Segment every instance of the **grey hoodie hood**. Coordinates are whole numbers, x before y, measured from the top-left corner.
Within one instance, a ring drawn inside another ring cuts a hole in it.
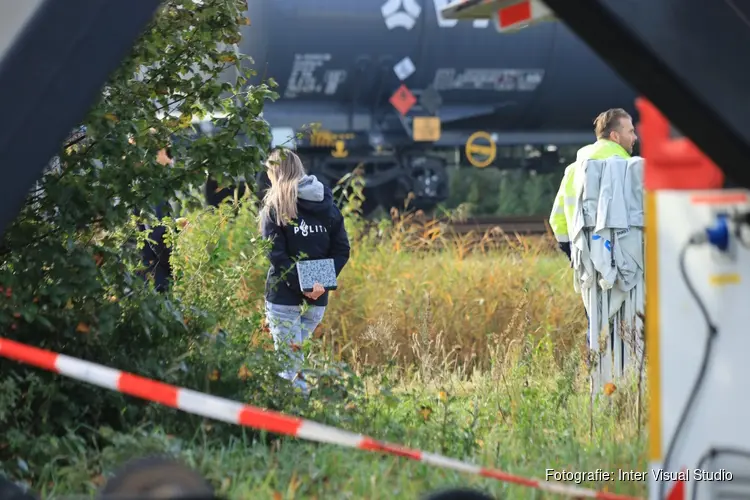
[[[299,181],[298,188],[298,199],[315,202],[321,202],[324,198],[324,185],[313,175],[306,175]]]

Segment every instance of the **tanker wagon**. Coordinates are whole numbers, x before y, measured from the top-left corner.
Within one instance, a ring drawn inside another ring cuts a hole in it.
[[[508,36],[499,35],[489,20],[461,23],[443,18],[440,13],[447,0],[277,0],[248,2],[250,25],[245,27],[238,50],[252,57],[256,83],[273,77],[279,99],[265,104],[263,116],[272,128],[273,143],[294,146],[309,171],[330,186],[358,166],[365,168],[365,213],[379,207],[403,207],[408,194],[413,192],[410,207],[429,210],[448,197],[448,167],[526,169],[542,172],[562,171],[574,158],[578,148],[593,141],[593,118],[608,107],[623,107],[636,117],[635,92],[562,23],[545,23]],[[207,201],[214,205],[233,190],[209,179],[206,188]],[[294,139],[298,131],[305,134],[301,140]],[[311,134],[310,124],[319,124]]]

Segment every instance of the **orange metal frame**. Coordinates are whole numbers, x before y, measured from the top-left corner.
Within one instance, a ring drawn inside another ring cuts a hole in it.
[[[650,191],[669,189],[681,190],[702,189],[722,189],[724,182],[724,174],[694,143],[687,138],[670,139],[670,125],[668,121],[652,103],[643,98],[637,98],[636,104],[641,120],[639,127],[642,155],[646,159],[644,177],[645,189]]]

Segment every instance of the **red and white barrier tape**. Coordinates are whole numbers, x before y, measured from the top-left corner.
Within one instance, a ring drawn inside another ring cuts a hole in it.
[[[295,437],[302,439],[400,456],[432,465],[455,470],[562,495],[609,500],[639,500],[633,497],[603,492],[518,476],[495,469],[485,468],[439,455],[410,449],[307,420],[289,416],[183,388],[170,385],[100,365],[6,339],[0,337],[0,356],[31,365],[78,380],[171,407],[193,414],[252,428]]]

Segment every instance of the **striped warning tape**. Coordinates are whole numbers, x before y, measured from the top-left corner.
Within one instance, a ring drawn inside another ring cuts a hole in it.
[[[609,500],[637,500],[636,498],[607,492],[603,492],[518,476],[495,469],[485,468],[439,455],[406,448],[304,419],[289,416],[183,388],[170,385],[100,365],[6,339],[0,337],[0,356],[31,365],[78,380],[171,407],[193,414],[252,428],[295,437],[302,439],[400,456],[435,466],[451,469],[562,495]]]

